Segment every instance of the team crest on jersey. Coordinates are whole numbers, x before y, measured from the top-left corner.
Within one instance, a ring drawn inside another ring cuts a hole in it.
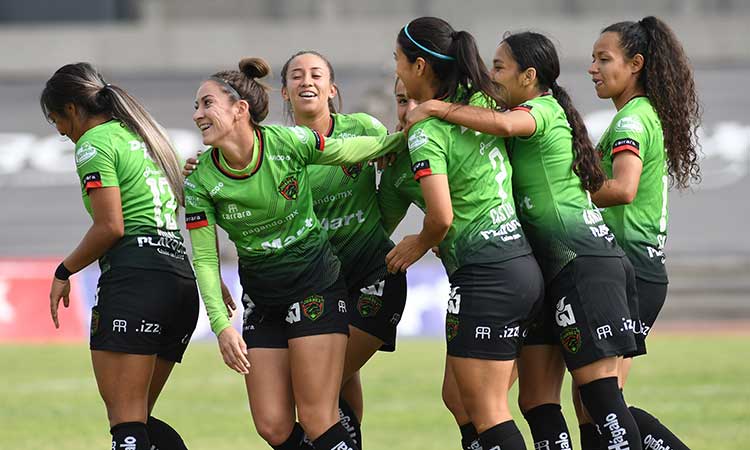
[[[306,298],[300,302],[300,304],[303,314],[312,321],[316,320],[323,315],[324,309],[324,297],[317,295],[313,295]]]
[[[296,200],[298,196],[299,188],[298,181],[294,175],[286,177],[279,185],[278,188],[278,192],[287,200]]]
[[[98,330],[99,326],[100,319],[100,315],[98,311],[94,309],[93,308],[91,317],[90,334],[92,336],[94,336]]]
[[[349,177],[353,179],[355,179],[361,174],[363,165],[361,162],[348,166],[341,166],[344,173]]]
[[[448,342],[452,341],[456,336],[458,332],[459,322],[459,318],[457,315],[447,314],[446,317],[446,337]]]
[[[563,331],[560,337],[562,345],[568,352],[576,354],[580,350],[582,341],[580,329],[577,327],[566,327]]]
[[[97,149],[92,145],[88,142],[84,142],[75,152],[75,158],[76,166],[80,167],[82,165],[93,158],[97,153]]]
[[[369,294],[361,294],[358,301],[357,306],[358,311],[362,317],[372,317],[377,315],[382,306],[382,298],[375,295]]]

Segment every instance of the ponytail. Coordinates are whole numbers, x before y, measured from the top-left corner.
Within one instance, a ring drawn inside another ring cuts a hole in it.
[[[184,204],[183,179],[181,171],[174,148],[170,142],[164,129],[131,95],[121,88],[113,85],[104,85],[99,94],[110,100],[112,116],[123,123],[143,140],[146,145],[149,156],[160,168],[166,177],[173,192],[180,205]]]
[[[698,129],[701,123],[702,109],[699,101],[690,63],[680,42],[672,30],[661,20],[650,15],[638,22],[620,22],[605,28],[602,32],[613,32],[619,35],[621,47],[627,58],[631,58],[640,53],[644,59],[644,66],[638,76],[638,81],[652,104],[661,122],[668,162],[668,169],[671,184],[676,184],[679,189],[687,188],[693,182],[700,182],[699,151],[700,147]]]
[[[438,82],[437,97],[453,99],[455,103],[468,104],[473,94],[481,92],[498,105],[505,105],[496,86],[491,80],[487,67],[481,57],[474,38],[471,34],[465,31],[456,31],[444,20],[433,17],[421,17],[412,21],[400,30],[397,40],[399,46],[409,61],[413,63],[420,56],[430,64]]]
[[[223,91],[231,96],[235,101],[243,100],[247,102],[249,106],[250,123],[254,126],[258,126],[267,117],[269,110],[269,95],[270,87],[257,79],[267,77],[270,73],[270,66],[263,58],[243,58],[238,64],[239,70],[228,70],[217,72],[208,78],[219,83]]]
[[[600,163],[600,157],[590,139],[584,122],[580,114],[574,106],[572,101],[566,90],[556,83],[560,73],[560,63],[555,47],[551,40],[542,34],[533,32],[521,32],[513,34],[506,34],[502,42],[506,44],[521,71],[533,67],[536,71],[537,82],[539,90],[543,92],[550,90],[564,112],[572,132],[572,149],[574,156],[572,167],[573,172],[578,176],[584,189],[590,192],[595,192],[600,189],[606,178]]]
[[[168,139],[164,130],[140,104],[122,88],[106,83],[100,73],[89,62],[64,65],[48,80],[40,97],[40,105],[47,120],[52,112],[65,116],[65,104],[73,103],[88,116],[105,115],[119,120],[144,141],[149,155],[166,176],[173,193],[180,204],[184,204],[184,198],[181,173],[174,148]]]
[[[564,89],[554,81],[551,86],[552,95],[562,107],[572,131],[572,135],[574,158],[572,169],[574,173],[578,176],[584,189],[590,192],[595,192],[599,190],[607,179],[601,165],[600,155],[590,140],[586,126],[580,114],[574,106],[566,90]]]

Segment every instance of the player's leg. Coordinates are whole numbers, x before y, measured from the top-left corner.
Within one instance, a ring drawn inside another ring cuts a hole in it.
[[[140,355],[98,350],[91,350],[93,368],[99,391],[106,407],[112,435],[113,448],[123,448],[127,446],[136,450],[152,450],[148,435],[146,425],[148,414],[148,392],[156,358],[156,355]]]
[[[461,445],[463,450],[474,450],[481,448],[478,438],[478,433],[471,421],[462,400],[451,364],[446,360],[442,390],[442,398],[444,404],[453,416],[459,428],[461,436]]]

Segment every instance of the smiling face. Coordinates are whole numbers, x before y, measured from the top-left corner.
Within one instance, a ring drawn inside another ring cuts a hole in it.
[[[78,111],[75,105],[71,103],[65,105],[64,113],[50,112],[48,119],[56,128],[57,132],[62,136],[68,137],[73,143],[77,143],[83,133],[81,130],[82,128],[82,122],[79,118],[77,112]]]
[[[400,79],[397,79],[395,86],[394,93],[396,101],[397,114],[399,125],[399,130],[404,128],[406,118],[406,114],[417,106],[417,104],[414,100],[409,98],[406,93],[406,89],[403,83]]]
[[[432,98],[433,94],[430,84],[431,80],[430,73],[426,61],[418,56],[414,62],[410,62],[406,55],[397,43],[394,53],[394,58],[396,62],[396,75],[403,83],[408,97],[418,102],[418,103]]]
[[[289,63],[286,76],[286,83],[281,90],[283,99],[290,102],[291,108],[295,115],[309,116],[323,114],[330,114],[329,101],[337,95],[337,89],[331,78],[331,73],[325,60],[317,55],[308,53],[294,57]]]
[[[592,62],[588,72],[592,77],[598,97],[604,99],[620,97],[626,91],[634,88],[637,82],[639,72],[642,67],[642,56],[638,55],[631,59],[627,58],[620,45],[619,34],[614,32],[606,32],[601,34],[594,45],[592,55]]]
[[[491,78],[500,88],[502,94],[505,98],[508,107],[514,107],[526,100],[528,96],[525,91],[525,83],[528,84],[526,71],[521,71],[518,63],[514,58],[510,48],[507,43],[503,42],[497,48],[493,60],[493,66],[491,72]]]
[[[247,116],[247,107],[243,108],[243,104],[248,105],[244,100],[234,101],[222,88],[218,81],[208,80],[202,83],[197,92],[193,120],[201,132],[203,144],[218,147],[235,129],[238,123],[242,122],[243,116]],[[249,123],[249,118],[245,117],[245,122]]]

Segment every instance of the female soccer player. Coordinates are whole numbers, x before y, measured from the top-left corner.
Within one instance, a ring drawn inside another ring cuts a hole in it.
[[[409,133],[409,149],[414,177],[419,181],[426,208],[423,228],[418,235],[406,236],[387,256],[389,272],[403,271],[437,244],[452,286],[446,319],[447,354],[445,378],[454,378],[463,405],[479,435],[479,441],[486,450],[496,447],[510,450],[525,448],[523,439],[511,417],[507,402],[507,392],[524,325],[541,296],[543,283],[542,276],[516,216],[510,180],[511,172],[503,139],[475,132],[437,119],[427,119],[412,127]],[[395,54],[397,75],[403,81],[408,96],[419,103],[441,97],[457,104],[484,104],[499,100],[472,36],[464,31],[457,32],[446,22],[438,18],[424,17],[412,21],[399,31]]]
[[[307,168],[313,199],[313,210],[327,233],[335,254],[342,262],[341,270],[349,293],[347,307],[350,317],[350,332],[344,369],[341,408],[342,421],[357,435],[355,440],[361,448],[360,425],[363,413],[362,391],[358,371],[377,350],[393,351],[395,347],[396,329],[405,305],[406,295],[406,278],[404,273],[391,275],[386,272],[385,255],[394,246],[383,229],[376,199],[375,168],[369,164],[357,163],[347,166],[311,166]],[[334,99],[340,99],[332,65],[323,55],[313,51],[301,51],[289,58],[281,69],[282,93],[285,103],[285,110],[296,125],[306,126],[327,137],[380,136],[387,134],[385,127],[375,118],[364,113],[352,114],[337,114]],[[184,170],[189,174],[198,160],[188,159]]]
[[[649,16],[637,22],[620,22],[605,28],[594,45],[589,71],[598,97],[613,100],[617,113],[598,144],[603,166],[609,178],[600,190],[592,195],[594,202],[604,209],[603,218],[634,265],[638,298],[637,310],[639,321],[629,324],[635,331],[637,349],[621,362],[620,383],[624,386],[634,356],[646,354],[645,339],[665,301],[668,281],[665,265],[664,249],[667,235],[667,207],[669,186],[673,183],[682,189],[699,179],[697,130],[701,120],[701,111],[690,66],[681,44],[671,29],[659,19]],[[685,445],[656,419],[641,409],[630,407],[643,439],[644,448],[653,448],[653,442],[672,449],[687,449]],[[588,426],[589,436],[596,437],[595,428]]]
[[[306,166],[314,164],[350,166],[405,146],[403,135],[330,139],[314,130],[303,127],[260,126],[268,111],[267,87],[255,80],[269,74],[268,65],[262,59],[252,58],[240,61],[240,70],[219,72],[202,83],[196,97],[195,123],[201,130],[204,143],[212,147],[199,158],[202,162],[186,181],[186,219],[191,235],[199,286],[225,361],[232,368],[244,374],[252,413],[259,433],[273,448],[286,449],[299,448],[304,433],[295,424],[295,403],[302,427],[318,449],[357,448],[345,429],[339,423],[338,400],[348,335],[347,290],[340,272],[340,262],[334,255],[326,233],[313,211],[311,185]],[[230,326],[222,299],[215,241],[215,225],[222,226],[236,245],[240,262],[240,278],[245,294],[245,316],[243,337]]]
[[[603,430],[610,411],[617,414],[617,420],[625,430],[632,421],[619,393],[614,375],[616,358],[633,350],[634,338],[632,330],[619,331],[621,318],[628,317],[628,273],[632,273],[632,268],[592,204],[587,191],[599,190],[605,178],[596,152],[588,137],[584,123],[565,90],[557,84],[560,64],[552,41],[539,33],[523,32],[505,36],[495,52],[492,75],[505,94],[509,111],[501,112],[473,107],[461,107],[438,101],[427,102],[413,111],[410,120],[418,120],[428,113],[472,129],[508,138],[512,156],[514,192],[519,203],[519,217],[544,274],[545,282],[545,307],[526,337],[519,362],[519,403],[532,431],[536,448],[562,449],[571,448],[569,433],[560,409],[560,392],[564,370],[563,360],[585,392],[594,391],[586,400],[593,410],[607,412],[597,417]]]
[[[76,145],[75,158],[84,204],[94,222],[80,243],[59,265],[52,280],[50,304],[53,323],[59,328],[57,312],[60,300],[68,307],[70,287],[69,277],[98,259],[102,274],[99,280],[97,302],[92,311],[90,345],[93,367],[99,390],[106,407],[112,434],[112,448],[151,449],[153,445],[163,449],[185,449],[182,439],[170,426],[149,415],[176,362],[180,362],[196,324],[198,312],[198,295],[194,276],[177,223],[177,209],[183,198],[178,163],[175,154],[160,125],[122,88],[107,83],[89,63],[63,65],[47,82],[39,100],[45,117]]]

